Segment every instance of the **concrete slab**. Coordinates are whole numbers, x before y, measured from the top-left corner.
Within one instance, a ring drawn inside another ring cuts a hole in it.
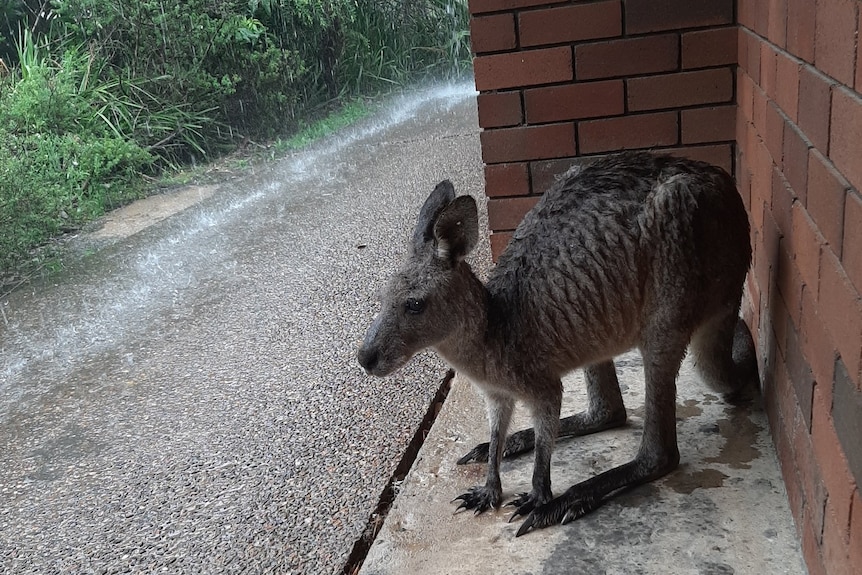
[[[455,466],[455,460],[488,436],[483,403],[467,381],[457,376],[449,396],[363,565],[362,575],[407,574],[664,574],[801,574],[806,572],[763,409],[758,403],[738,408],[727,404],[701,384],[687,359],[679,376],[677,413],[681,466],[671,475],[623,494],[591,514],[566,526],[556,526],[514,538],[520,522],[507,523],[511,508],[476,516],[471,512],[455,514],[451,500],[471,486],[484,482],[485,465]],[[630,421],[626,427],[586,437],[560,440],[554,455],[552,477],[555,494],[573,484],[632,458],[639,446],[643,420],[643,374],[640,355],[632,352],[618,359],[617,368]],[[502,464],[504,497],[529,490],[533,457],[527,454]],[[587,406],[581,371],[566,378],[563,416]],[[518,410],[512,431],[529,426],[525,410]]]

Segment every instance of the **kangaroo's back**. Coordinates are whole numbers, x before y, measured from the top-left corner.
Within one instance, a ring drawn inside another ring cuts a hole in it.
[[[643,327],[660,307],[691,308],[688,317],[681,317],[682,329],[691,329],[725,302],[737,300],[751,257],[748,222],[745,209],[729,175],[721,169],[702,162],[644,153],[625,153],[603,159],[563,177],[524,218],[486,284],[507,331],[518,335],[511,345],[548,358],[563,371],[603,357],[610,357],[638,344]]]

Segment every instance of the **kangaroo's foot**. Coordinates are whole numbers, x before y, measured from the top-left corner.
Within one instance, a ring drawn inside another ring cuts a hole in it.
[[[557,524],[566,524],[587,514],[599,507],[603,502],[602,497],[595,493],[587,491],[579,493],[570,489],[563,495],[543,504],[536,506],[527,516],[523,523],[516,533],[517,538],[534,529],[538,529]],[[510,521],[523,514],[519,509]]]
[[[537,508],[547,503],[553,498],[551,492],[545,493],[539,493],[532,491],[528,493],[521,493],[513,500],[505,505],[508,507],[516,507],[515,511],[509,519],[509,524],[519,517],[523,517],[527,516]]]

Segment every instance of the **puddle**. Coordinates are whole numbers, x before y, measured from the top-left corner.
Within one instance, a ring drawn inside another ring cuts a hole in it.
[[[671,474],[665,480],[663,483],[678,493],[685,494],[690,494],[696,489],[703,489],[718,488],[724,486],[724,480],[730,477],[717,470],[709,468],[689,472],[681,467]]]
[[[704,461],[708,463],[723,463],[734,469],[747,469],[751,467],[750,463],[761,456],[760,450],[755,447],[758,433],[763,429],[751,420],[746,409],[730,407],[724,410],[730,417],[717,420],[718,433],[726,440],[718,456],[705,458]]]

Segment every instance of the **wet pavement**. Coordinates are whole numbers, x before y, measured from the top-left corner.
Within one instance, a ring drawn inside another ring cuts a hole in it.
[[[318,145],[215,190],[184,211],[85,255],[76,264],[47,281],[20,289],[0,302],[0,573],[340,573],[441,382],[446,367],[430,354],[420,356],[398,375],[382,380],[365,377],[354,360],[355,348],[376,308],[375,294],[402,257],[418,206],[439,179],[450,178],[459,192],[482,196],[482,171],[472,82],[421,91],[398,100],[370,119]]]

